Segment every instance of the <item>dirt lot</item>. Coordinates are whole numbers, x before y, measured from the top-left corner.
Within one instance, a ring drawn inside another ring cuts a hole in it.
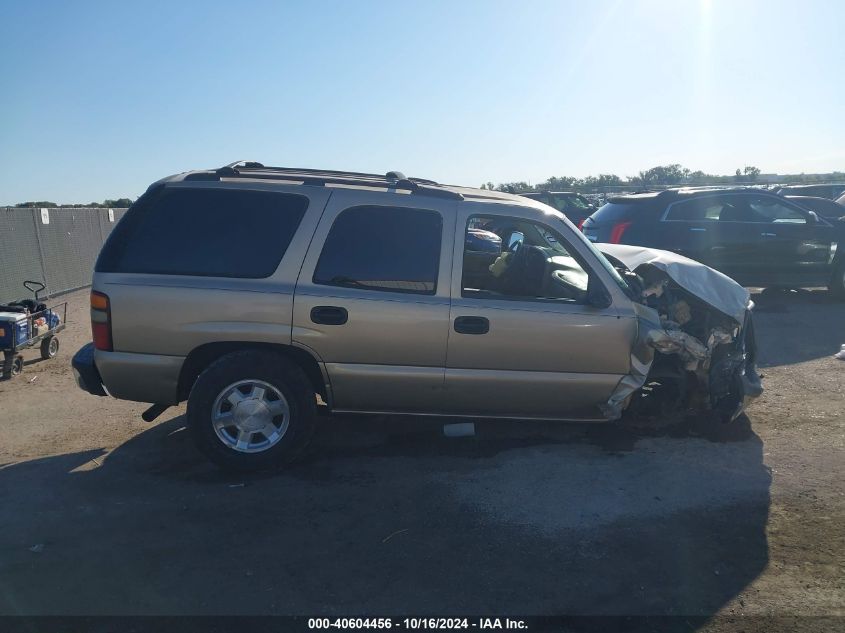
[[[313,456],[290,471],[270,476],[237,479],[217,472],[193,449],[183,428],[183,408],[170,409],[153,425],[139,419],[144,405],[88,396],[76,388],[69,365],[72,354],[89,338],[85,292],[71,294],[70,321],[58,359],[28,363],[23,375],[0,386],[0,614],[649,614],[720,615],[703,625],[707,629],[733,628],[739,615],[845,615],[845,484],[843,450],[845,411],[845,363],[831,358],[845,340],[845,305],[830,303],[822,291],[759,293],[756,326],[766,393],[730,431],[712,435],[700,422],[649,434],[612,426],[557,425],[520,422],[483,425],[475,438],[443,438],[438,424],[389,418],[329,419],[323,424]]]

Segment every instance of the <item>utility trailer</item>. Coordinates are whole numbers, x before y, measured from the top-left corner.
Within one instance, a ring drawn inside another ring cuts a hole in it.
[[[59,341],[57,334],[66,327],[67,301],[48,306],[40,300],[39,293],[46,287],[42,282],[28,281],[23,282],[24,287],[34,293],[34,299],[23,299],[0,306],[0,350],[3,354],[2,379],[9,379],[20,374],[24,365],[21,350],[39,345],[42,359],[54,358],[59,351]]]

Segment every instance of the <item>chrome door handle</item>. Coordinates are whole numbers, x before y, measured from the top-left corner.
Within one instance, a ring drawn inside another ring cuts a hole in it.
[[[690,228],[689,231],[694,232],[706,232],[707,229],[705,228]]]
[[[775,237],[778,236],[774,233],[766,232],[764,232],[759,235],[766,237]]]

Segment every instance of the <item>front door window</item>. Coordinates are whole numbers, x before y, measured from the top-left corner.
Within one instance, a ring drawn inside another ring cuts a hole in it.
[[[509,299],[586,303],[589,275],[579,261],[569,253],[563,244],[563,239],[547,226],[519,218],[474,216],[468,223],[463,261],[462,296]]]

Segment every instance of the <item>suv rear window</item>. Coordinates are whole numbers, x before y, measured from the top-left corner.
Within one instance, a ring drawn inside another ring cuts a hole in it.
[[[404,208],[362,206],[345,209],[336,219],[327,237],[313,277],[314,283],[386,291],[422,294],[435,294],[441,248],[442,220],[441,215],[433,211]]]
[[[646,209],[646,205],[641,203],[609,202],[602,206],[594,213],[590,216],[594,224],[614,223],[628,218],[632,215]]]
[[[95,270],[99,272],[139,273],[244,278],[264,278],[274,274],[308,206],[308,199],[303,196],[271,192],[213,188],[164,187],[144,195],[132,207],[110,235],[99,256]]]

